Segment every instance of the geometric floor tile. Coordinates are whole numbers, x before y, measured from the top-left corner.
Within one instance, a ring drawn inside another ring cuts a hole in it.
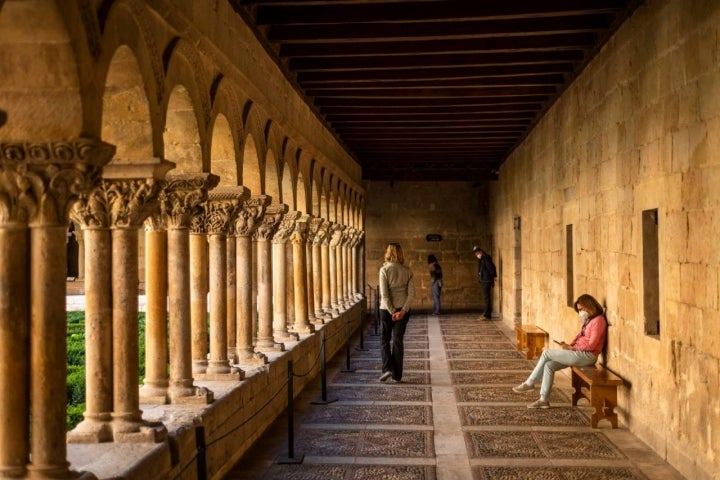
[[[473,467],[473,480],[480,480],[603,480],[647,480],[647,477],[635,469],[619,467],[512,467],[499,466],[495,467]]]
[[[468,350],[466,349],[481,350],[487,349],[490,350],[515,350],[515,346],[508,342],[481,342],[477,341],[473,342],[465,342],[445,341],[445,348],[448,350]]]
[[[456,350],[446,351],[446,355],[448,359],[525,359],[525,355],[517,350],[514,349],[510,350]]]
[[[388,425],[432,425],[432,406],[400,405],[345,405],[331,404],[308,409],[307,416],[303,418],[303,423],[310,424],[342,424],[365,425],[373,424]]]
[[[407,402],[428,402],[432,401],[430,387],[426,387],[399,385],[392,385],[355,387],[334,385],[328,392],[330,397],[334,397],[343,401],[361,401],[365,400],[382,401]]]
[[[401,433],[389,430],[366,430],[304,429],[297,441],[298,449],[307,455],[318,456],[350,456],[412,458],[434,458],[433,435],[431,431],[405,431]]]
[[[379,381],[380,371],[375,372],[371,372],[339,373],[330,379],[330,383],[335,384],[362,384],[370,386],[384,384]],[[402,384],[397,384],[388,379],[386,385],[402,385],[406,384],[423,385],[428,385],[430,381],[430,376],[429,372],[419,372],[403,372]]]
[[[528,409],[524,406],[458,406],[462,424],[469,426],[559,426],[568,427],[589,425],[588,419],[577,409],[570,407],[558,407],[547,409]]]
[[[509,402],[516,402],[529,403],[535,400],[538,394],[536,389],[534,395],[531,391],[526,394],[517,394],[508,386],[463,386],[455,388],[456,396],[458,402],[467,403]],[[569,398],[560,390],[552,388],[550,398],[551,404],[556,403],[569,403]]]
[[[375,465],[354,465],[312,464],[306,462],[299,465],[273,465],[263,476],[263,480],[375,480],[379,479],[406,480],[436,480],[435,467],[427,466],[397,466]]]
[[[352,365],[359,370],[378,370],[378,377],[382,367],[382,361],[379,359],[353,359]],[[418,359],[404,359],[403,364],[404,370],[422,370],[427,371],[431,368],[428,360]]]
[[[526,360],[507,360],[488,359],[484,360],[453,360],[449,361],[450,370],[518,370],[531,371],[534,367],[533,362]]]
[[[501,458],[536,458],[575,459],[623,459],[627,458],[614,447],[603,433],[597,432],[574,432],[524,431],[520,432],[510,431],[485,431],[481,432],[467,432],[467,442],[471,448],[470,452],[473,457],[482,458],[494,457]]]
[[[526,380],[530,372],[456,372],[450,372],[454,383],[460,385],[499,385],[507,385],[514,386]]]

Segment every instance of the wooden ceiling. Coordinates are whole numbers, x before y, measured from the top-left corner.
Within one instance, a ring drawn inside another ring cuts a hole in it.
[[[495,179],[500,165],[618,27],[643,2],[639,0],[230,0],[237,12],[255,29],[258,37],[311,106],[362,167],[364,180],[452,181],[482,181]]]

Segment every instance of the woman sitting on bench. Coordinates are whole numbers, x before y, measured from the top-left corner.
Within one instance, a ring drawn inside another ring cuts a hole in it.
[[[583,322],[581,330],[570,343],[558,342],[561,348],[544,350],[535,368],[526,381],[512,389],[515,393],[520,393],[535,389],[535,383],[542,379],[540,391],[540,398],[526,407],[533,409],[542,408],[550,408],[549,395],[553,384],[555,372],[571,366],[587,366],[594,365],[604,346],[607,332],[607,321],[603,313],[603,308],[595,298],[588,294],[583,294],[574,302],[574,308]]]

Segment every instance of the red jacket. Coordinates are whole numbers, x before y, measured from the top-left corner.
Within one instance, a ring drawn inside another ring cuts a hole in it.
[[[599,315],[588,321],[570,344],[575,351],[588,351],[593,353],[597,356],[601,353],[605,343],[607,331],[607,320],[603,315]]]

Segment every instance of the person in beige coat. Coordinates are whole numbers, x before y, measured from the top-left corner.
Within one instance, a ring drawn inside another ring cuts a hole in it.
[[[399,243],[389,243],[384,258],[385,262],[380,270],[379,275],[381,339],[382,374],[379,381],[384,381],[391,377],[397,382],[401,381],[403,372],[404,335],[410,316],[410,305],[414,296],[413,276],[411,270],[404,265],[404,255]]]

